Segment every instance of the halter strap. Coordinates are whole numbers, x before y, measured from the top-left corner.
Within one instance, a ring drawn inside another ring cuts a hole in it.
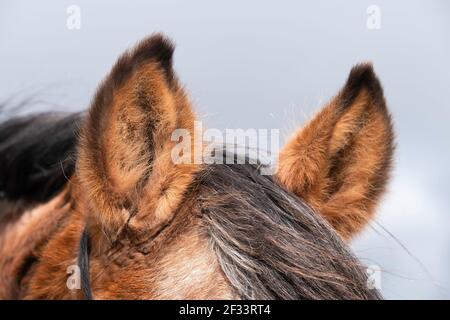
[[[78,259],[78,265],[80,269],[81,284],[81,288],[83,296],[85,300],[92,300],[92,294],[90,286],[89,267],[89,262],[90,246],[89,235],[86,227],[83,231],[80,241]]]

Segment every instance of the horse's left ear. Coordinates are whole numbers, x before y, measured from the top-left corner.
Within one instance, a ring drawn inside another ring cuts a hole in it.
[[[174,48],[170,41],[158,33],[142,41],[133,49],[123,54],[98,89],[82,129],[76,164],[76,177],[79,181],[81,197],[85,197],[91,232],[102,230],[110,239],[114,239],[125,230],[128,234],[137,235],[143,230],[148,237],[171,219],[192,179],[196,169],[189,161],[179,164],[172,159],[172,150],[177,141],[172,141],[172,135],[176,129],[182,129],[193,134],[194,122],[194,114],[183,88],[178,82],[172,67],[172,56]],[[188,149],[183,157],[191,157]],[[194,135],[187,135],[191,140]]]
[[[299,131],[295,135],[280,152],[277,177],[280,184],[304,199],[326,219],[344,239],[349,239],[366,225],[373,216],[375,207],[385,188],[389,176],[394,146],[391,119],[386,107],[381,85],[370,64],[362,64],[353,68],[344,87],[339,94],[328,103],[306,126]]]

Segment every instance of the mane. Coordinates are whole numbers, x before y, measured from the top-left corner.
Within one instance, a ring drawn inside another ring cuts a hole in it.
[[[60,113],[44,113],[42,114],[14,118],[0,124],[0,196],[10,201],[23,201],[28,203],[45,202],[52,198],[65,184],[74,171],[74,155],[79,122],[83,118],[81,113],[70,114]]]
[[[381,299],[379,291],[369,289],[363,267],[328,223],[301,199],[280,187],[270,176],[264,176],[259,173],[259,165],[246,164],[232,165],[211,165],[206,169],[202,183],[206,190],[200,194],[207,195],[201,198],[205,225],[222,269],[240,297],[247,299]]]
[[[222,269],[239,297],[250,299],[377,299],[381,297],[378,291],[367,288],[367,279],[358,260],[348,251],[347,247],[332,228],[300,198],[280,187],[271,177],[259,174],[260,165],[246,164],[207,165],[197,178],[201,189],[199,201],[202,208],[203,224]],[[78,138],[78,126],[83,117],[83,113],[71,114],[48,113],[12,119],[0,124],[0,193],[9,201],[44,202],[50,199],[60,191],[73,173],[75,165],[74,157]]]

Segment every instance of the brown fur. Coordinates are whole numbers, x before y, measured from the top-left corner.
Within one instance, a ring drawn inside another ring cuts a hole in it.
[[[33,266],[33,261],[38,260],[49,238],[53,236],[61,223],[65,220],[70,207],[67,203],[64,192],[48,203],[37,207],[22,214],[19,220],[5,225],[0,238],[0,255],[2,258],[0,262],[0,298],[9,299],[20,297],[27,290],[28,282],[26,278],[29,278],[30,272],[29,268]],[[57,249],[59,252],[70,249],[71,248],[62,247]],[[47,273],[49,277],[51,273]]]
[[[96,299],[183,299],[231,298],[231,290],[223,276],[202,232],[197,218],[187,208],[177,214],[176,219],[155,238],[150,238],[140,244],[132,243],[127,239],[123,239],[105,251],[99,251],[97,247],[92,251],[90,273],[92,290]],[[33,271],[24,297],[30,299],[64,299],[82,298],[80,290],[69,290],[65,285],[68,276],[66,272],[68,266],[76,264],[80,234],[84,221],[83,207],[77,204],[76,193],[72,192],[72,211],[67,213],[68,219],[52,237],[39,254],[39,263]],[[212,288],[211,283],[215,284]]]
[[[78,263],[78,256],[89,256],[87,271],[93,299],[204,299],[239,298],[264,299],[378,299],[380,294],[368,289],[362,268],[335,232],[316,212],[321,213],[342,237],[347,239],[368,222],[386,182],[392,151],[392,130],[379,83],[370,67],[365,65],[354,68],[345,87],[317,116],[288,143],[281,153],[276,179],[260,175],[256,165],[219,165],[175,164],[170,157],[175,142],[170,139],[173,130],[180,128],[188,129],[194,139],[194,114],[184,91],[172,70],[173,45],[159,34],[141,42],[135,49],[124,54],[98,89],[81,129],[75,164],[75,171],[57,197],[13,219],[5,219],[0,236],[0,298],[51,299],[83,299],[83,291],[67,288],[67,268]],[[89,234],[90,250],[80,249],[81,234]],[[193,161],[191,153],[182,155]]]
[[[385,188],[392,161],[393,147],[393,134],[391,120],[386,107],[381,86],[374,73],[371,65],[363,64],[353,68],[345,86],[339,94],[328,103],[305,127],[298,131],[280,152],[277,175],[278,181],[289,190],[303,198],[325,217],[344,239],[348,239],[361,230],[373,216],[375,207]]]

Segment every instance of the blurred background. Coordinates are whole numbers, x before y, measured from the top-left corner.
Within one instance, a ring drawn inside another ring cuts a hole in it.
[[[388,193],[379,209],[377,218],[367,230],[352,242],[353,249],[365,264],[378,266],[382,269],[381,286],[384,297],[392,299],[450,299],[450,169],[450,125],[449,87],[450,77],[450,1],[433,1],[316,1],[301,5],[298,1],[170,1],[100,1],[1,1],[0,5],[0,102],[20,108],[1,111],[0,121],[13,114],[45,110],[74,111],[86,109],[97,85],[123,51],[145,36],[156,31],[163,31],[176,42],[175,68],[189,91],[196,108],[207,126],[217,128],[279,128],[283,138],[304,123],[331,97],[341,88],[352,66],[360,61],[372,61],[384,87],[388,105],[393,115],[397,137],[395,168]]]

